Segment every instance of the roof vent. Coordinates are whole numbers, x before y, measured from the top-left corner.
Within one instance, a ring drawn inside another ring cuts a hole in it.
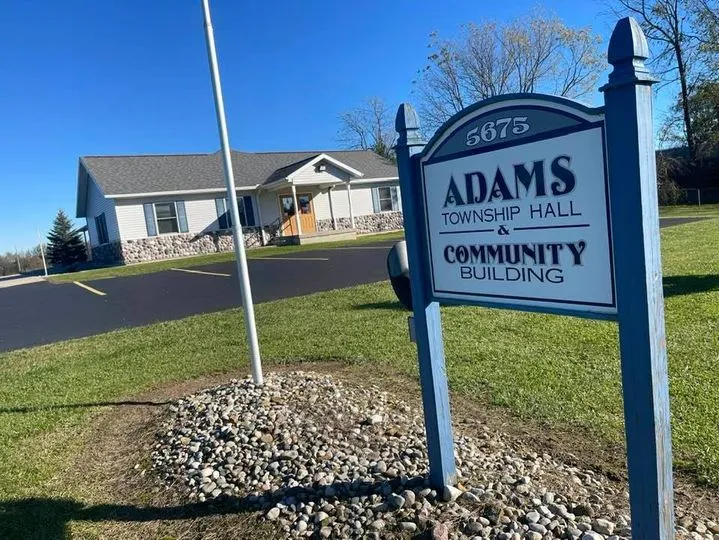
[[[322,163],[317,165],[316,170],[318,172],[325,172],[327,167],[326,164]]]

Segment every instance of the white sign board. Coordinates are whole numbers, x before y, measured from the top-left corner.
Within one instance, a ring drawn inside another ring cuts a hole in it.
[[[444,139],[437,142],[422,160],[423,193],[431,276],[431,290],[433,298],[484,304],[504,304],[513,307],[612,314],[616,313],[603,118],[575,118],[565,123],[552,121],[552,110],[535,111],[525,105],[522,111],[509,106],[490,115],[484,114],[475,121],[465,122]]]

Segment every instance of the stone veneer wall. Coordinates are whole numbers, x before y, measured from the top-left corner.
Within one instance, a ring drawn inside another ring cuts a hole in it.
[[[190,233],[171,234],[113,243],[92,248],[93,261],[102,264],[116,262],[133,263],[213,253],[233,250],[232,232],[228,231],[219,231],[196,234]],[[243,231],[245,247],[249,249],[262,246],[260,231],[260,227],[244,227]],[[265,226],[265,238],[267,243],[271,242],[278,234],[278,227]]]
[[[403,229],[403,217],[402,212],[383,212],[381,213],[355,216],[355,229],[359,232],[377,232],[399,230]],[[333,231],[333,224],[331,219],[325,219],[323,220],[317,220],[317,228],[318,232]],[[337,218],[337,230],[352,229],[350,218],[346,217]]]
[[[114,242],[91,248],[92,262],[98,264],[107,264],[119,262],[123,261],[122,254],[122,247],[120,242]]]

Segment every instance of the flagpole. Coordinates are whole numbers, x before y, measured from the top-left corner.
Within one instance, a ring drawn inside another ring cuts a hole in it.
[[[206,38],[213,88],[218,127],[221,143],[225,179],[232,223],[234,248],[238,275],[241,291],[246,331],[250,355],[251,372],[255,384],[263,385],[263,378],[259,347],[256,329],[254,309],[251,290],[242,230],[238,208],[228,135],[213,31],[208,0],[203,0],[203,6]]]

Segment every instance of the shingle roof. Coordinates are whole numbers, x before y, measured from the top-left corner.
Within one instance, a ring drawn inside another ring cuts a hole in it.
[[[81,163],[92,176],[106,195],[123,195],[219,188],[225,187],[220,151],[210,154],[117,156],[89,156],[81,158]],[[371,151],[318,151],[251,153],[232,151],[233,168],[236,186],[241,187],[269,183],[287,176],[320,154],[325,154],[363,173],[363,179],[397,177],[397,170],[394,164]]]

